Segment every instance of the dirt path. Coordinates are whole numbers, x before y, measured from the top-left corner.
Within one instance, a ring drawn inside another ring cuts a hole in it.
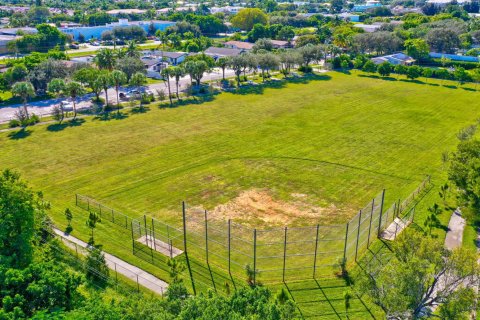
[[[457,248],[462,246],[463,236],[464,229],[466,225],[466,220],[461,216],[461,212],[458,207],[452,214],[449,222],[447,234],[445,240],[445,247],[450,250]]]
[[[159,279],[153,275],[110,254],[103,251],[108,267],[112,270],[126,277],[140,285],[157,293],[163,295],[168,287],[167,283]],[[87,248],[88,244],[79,239],[65,233],[59,229],[53,228],[54,232],[61,238],[66,245],[73,249],[81,248],[82,254],[86,254],[86,250],[82,250]]]

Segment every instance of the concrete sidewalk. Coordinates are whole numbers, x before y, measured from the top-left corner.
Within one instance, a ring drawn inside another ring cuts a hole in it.
[[[448,229],[445,240],[445,247],[450,250],[452,250],[456,248],[461,247],[463,240],[463,235],[464,229],[466,225],[466,220],[461,216],[461,212],[458,207],[453,213],[451,217],[449,222]]]
[[[168,287],[167,283],[159,279],[153,275],[110,254],[103,251],[108,267],[113,270],[146,288],[161,295],[163,295]],[[53,231],[63,240],[67,240],[63,242],[71,248],[75,249],[76,245],[87,250],[88,244],[81,240],[70,235],[67,235],[62,231],[53,227]],[[84,250],[82,253],[86,253]]]

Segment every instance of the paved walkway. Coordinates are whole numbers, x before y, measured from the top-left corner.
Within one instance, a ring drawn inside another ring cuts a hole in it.
[[[159,279],[153,275],[110,254],[103,251],[108,267],[112,270],[119,273],[142,286],[161,295],[163,295],[168,287],[167,283]],[[67,246],[74,249],[78,246],[84,249],[88,248],[88,244],[79,239],[65,233],[59,229],[53,228],[54,232],[62,239]],[[81,252],[85,254],[85,251]]]
[[[466,225],[466,220],[461,216],[461,212],[458,207],[452,214],[449,222],[448,229],[445,240],[445,247],[450,250],[452,250],[456,248],[461,247],[463,239],[463,235],[464,229]]]

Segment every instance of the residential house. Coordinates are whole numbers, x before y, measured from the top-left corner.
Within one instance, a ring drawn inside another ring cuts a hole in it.
[[[174,65],[175,66],[183,62],[188,55],[187,53],[183,52],[176,52],[162,51],[157,50],[153,51],[145,51],[144,54],[144,58],[150,59],[153,58],[166,62],[170,65]]]
[[[223,57],[227,57],[236,56],[244,52],[245,52],[245,50],[239,49],[227,48],[209,47],[209,48],[205,50],[205,54],[210,56],[214,58],[216,60],[219,58]]]
[[[146,72],[147,72],[146,76],[151,78],[158,79],[162,79],[161,72],[162,70],[168,66],[168,64],[161,59],[152,57],[145,57],[141,59],[145,66]]]
[[[143,14],[147,12],[147,10],[137,9],[115,9],[107,11],[106,12],[106,13],[113,16],[117,16],[120,14]]]
[[[413,58],[403,53],[396,53],[394,54],[377,57],[371,59],[376,65],[381,64],[385,62],[389,62],[390,64],[397,65],[411,65],[416,61]]]
[[[374,32],[380,29],[383,26],[380,24],[365,24],[357,23],[359,24],[355,24],[354,27],[359,28],[369,33]]]
[[[248,51],[253,49],[254,44],[249,42],[240,41],[236,41],[232,40],[233,41],[228,41],[224,43],[224,46],[227,48],[235,49],[244,50]]]
[[[279,40],[270,40],[274,49],[285,49],[291,47],[291,43],[289,41]]]
[[[379,1],[375,0],[370,0],[363,4],[359,5],[355,5],[352,9],[353,12],[364,12],[370,9],[376,8],[377,7],[381,7],[382,5]]]
[[[8,43],[15,40],[21,37],[19,37],[15,35],[0,35],[0,54],[5,54],[9,52],[8,45]]]
[[[437,7],[445,7],[453,2],[452,0],[427,0],[426,3],[432,4]],[[456,0],[456,3],[460,5],[461,5],[472,2],[470,1],[472,0]]]
[[[342,12],[344,13],[334,14],[321,14],[324,16],[334,18],[336,17],[345,21],[356,22],[360,22],[360,16],[357,14],[353,14],[346,12]]]
[[[245,7],[237,6],[225,6],[223,7],[214,7],[210,8],[210,12],[213,14],[220,12],[228,14],[235,14],[239,12],[240,10],[244,8]]]

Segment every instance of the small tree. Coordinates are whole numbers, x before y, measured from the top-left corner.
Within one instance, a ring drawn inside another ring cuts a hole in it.
[[[183,67],[181,66],[174,66],[176,67],[172,67],[172,75],[175,79],[176,89],[176,96],[178,100],[179,98],[179,84],[181,77],[185,76],[185,71]]]
[[[164,82],[165,80],[168,88],[168,93],[170,104],[170,106],[173,106],[171,91],[170,78],[171,76],[172,78],[173,72],[172,67],[167,67],[163,69],[162,69],[161,73],[161,77],[162,75]]]
[[[78,96],[85,94],[85,90],[81,83],[74,81],[70,81],[72,82],[68,82],[65,86],[65,92],[71,97],[73,106],[74,114],[73,120],[75,120],[77,115],[76,102]]]
[[[85,266],[86,270],[86,277],[91,281],[102,284],[106,284],[109,274],[109,270],[106,262],[104,253],[101,250],[101,246],[92,246],[89,251],[89,253],[87,256]]]
[[[58,97],[59,96],[65,91],[65,83],[63,79],[52,79],[48,85],[47,87],[47,91],[54,96]],[[58,104],[60,105],[54,107],[52,114],[53,118],[59,122],[60,123],[63,121],[64,117],[64,112],[62,104]]]
[[[422,69],[419,67],[415,65],[407,68],[407,72],[406,74],[408,79],[414,80],[421,76],[422,74]]]
[[[94,246],[94,230],[96,227],[97,223],[101,223],[101,219],[99,215],[94,212],[90,212],[89,215],[88,219],[86,222],[87,227],[91,229],[91,236],[88,243],[90,246]]]
[[[109,103],[108,96],[108,89],[113,85],[113,81],[112,80],[111,75],[108,71],[104,71],[99,75],[97,79],[98,85],[102,87],[105,93],[106,103],[104,109],[105,112],[105,108],[108,107]]]
[[[126,83],[127,81],[127,77],[125,73],[119,70],[114,70],[115,71],[112,71],[110,77],[111,75],[112,82],[115,88],[116,93],[117,105],[117,112],[119,115],[120,111],[119,96],[119,92],[120,86]]]
[[[65,211],[65,216],[67,220],[68,224],[65,232],[68,234],[73,230],[73,226],[72,228],[71,223],[73,219],[73,215],[70,209],[68,208],[66,208]]]
[[[256,282],[256,277],[259,273],[259,271],[255,269],[253,269],[248,263],[245,267],[245,270],[247,278],[247,283],[250,287],[254,287],[259,284],[257,280]]]
[[[425,77],[425,81],[427,82],[429,77],[431,77],[433,73],[432,69],[431,69],[427,67],[422,70],[422,76]]]
[[[23,107],[26,118],[29,119],[29,116],[27,106],[28,99],[34,97],[35,95],[35,91],[33,85],[29,82],[21,81],[23,82],[18,82],[14,84],[11,90],[12,94],[21,98],[23,103]]]
[[[390,63],[389,63],[385,61],[386,62],[384,62],[378,66],[378,73],[383,77],[388,77],[390,74],[392,70]]]
[[[375,73],[377,70],[377,66],[371,60],[367,60],[364,65],[362,69],[362,71],[369,73]]]
[[[227,67],[229,63],[229,62],[228,58],[224,57],[220,57],[216,62],[216,66],[222,69],[222,79],[224,82],[225,78],[225,70]]]

